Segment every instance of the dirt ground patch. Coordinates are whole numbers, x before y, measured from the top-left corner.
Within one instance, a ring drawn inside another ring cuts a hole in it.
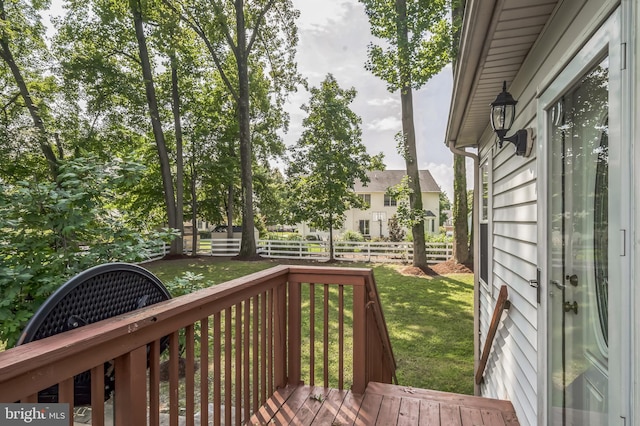
[[[412,266],[406,266],[399,269],[399,272],[404,275],[418,276],[427,278],[432,276],[459,273],[473,273],[472,265],[459,264],[451,260],[450,260],[429,266],[426,270],[424,269]]]

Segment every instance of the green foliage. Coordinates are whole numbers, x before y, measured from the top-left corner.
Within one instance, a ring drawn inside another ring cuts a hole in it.
[[[413,191],[410,187],[410,178],[406,174],[402,179],[400,183],[387,189],[387,194],[397,200],[397,219],[400,225],[410,228],[414,226],[416,223],[424,221],[427,213],[421,209],[412,209],[410,206],[409,197]]]
[[[355,89],[342,90],[333,76],[329,73],[319,88],[312,88],[309,104],[301,107],[308,115],[303,121],[304,130],[300,139],[292,149],[292,158],[289,164],[287,186],[290,223],[307,222],[312,227],[323,230],[330,230],[340,227],[344,220],[344,214],[349,208],[362,208],[362,201],[353,190],[356,180],[367,183],[368,179],[366,171],[382,167],[381,155],[374,157],[370,156],[361,140],[360,118],[349,107],[356,95]]]
[[[441,233],[437,234],[429,234],[425,235],[425,238],[426,242],[439,243],[451,243],[453,242],[453,238],[452,236],[448,236],[444,233]]]
[[[439,223],[443,226],[447,220],[448,216],[446,212],[447,210],[451,210],[451,203],[447,196],[447,194],[443,191],[442,190],[439,194],[439,210],[440,214]]]
[[[61,163],[57,182],[45,182],[23,181],[0,186],[0,293],[4,296],[0,302],[0,341],[5,341],[8,347],[14,345],[26,323],[46,298],[70,277],[88,268],[102,263],[118,261],[133,262],[144,259],[149,249],[148,242],[163,238],[168,242],[171,235],[167,232],[141,232],[131,229],[125,222],[121,213],[112,207],[117,198],[135,181],[140,169],[138,164],[116,161],[106,164],[98,164],[95,157],[85,157]]]
[[[358,242],[364,242],[365,240],[364,236],[359,232],[351,230],[347,230],[342,234],[340,239],[343,241]]]
[[[204,288],[202,281],[204,280],[204,276],[201,274],[197,274],[190,271],[186,271],[181,276],[177,276],[170,280],[164,283],[172,297],[177,297],[182,295],[189,294],[200,289]]]
[[[365,67],[375,75],[387,83],[388,90],[392,92],[409,87],[418,89],[450,62],[452,53],[452,28],[449,12],[451,5],[451,0],[406,0],[406,17],[402,20],[400,11],[397,7],[398,2],[371,0],[358,0],[363,4],[371,25],[371,34],[384,41],[380,44],[371,43],[368,48],[369,59]]]
[[[405,240],[406,234],[399,222],[396,213],[388,220],[389,241],[394,242],[401,242]]]

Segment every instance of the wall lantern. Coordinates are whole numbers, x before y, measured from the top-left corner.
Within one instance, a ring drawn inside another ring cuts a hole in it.
[[[499,146],[502,149],[503,142],[506,141],[513,143],[516,149],[516,155],[528,157],[530,155],[533,144],[533,129],[520,129],[512,136],[506,137],[507,132],[510,130],[515,118],[517,100],[515,100],[511,94],[506,91],[506,81],[504,81],[502,91],[491,104],[491,125],[498,138]]]

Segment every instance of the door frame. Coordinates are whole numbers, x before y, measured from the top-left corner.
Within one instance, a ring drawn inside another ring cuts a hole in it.
[[[549,275],[551,256],[548,235],[550,219],[550,186],[548,165],[550,158],[548,109],[605,56],[609,57],[609,197],[621,208],[612,209],[609,219],[609,282],[620,284],[609,287],[609,306],[615,308],[609,310],[609,354],[608,371],[609,425],[621,425],[624,417],[627,425],[633,424],[633,419],[629,417],[632,391],[631,373],[633,365],[631,361],[632,313],[631,257],[629,248],[631,199],[631,143],[623,145],[623,141],[630,141],[631,123],[628,114],[630,110],[628,72],[622,71],[622,12],[620,6],[604,22],[537,98],[537,126],[538,210],[538,256],[540,269],[541,303],[538,312],[538,424],[545,425],[550,421],[549,338]]]

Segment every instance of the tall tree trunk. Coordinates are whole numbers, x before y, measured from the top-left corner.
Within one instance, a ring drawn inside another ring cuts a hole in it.
[[[469,259],[468,224],[468,209],[466,175],[465,157],[454,153],[454,191],[453,212],[454,234],[454,242],[453,257],[455,262],[460,263],[467,263]]]
[[[236,56],[237,62],[239,90],[238,111],[240,142],[240,153],[241,181],[243,205],[242,240],[239,258],[250,258],[256,255],[256,244],[254,232],[252,165],[252,148],[250,130],[250,114],[248,60],[248,50],[244,14],[243,0],[235,0],[237,45]]]
[[[6,30],[2,30],[2,34],[0,38],[0,56],[10,69],[21,96],[38,132],[38,142],[48,164],[52,179],[55,181],[58,175],[58,160],[51,145],[49,144],[46,129],[37,107],[34,103],[21,71],[16,62],[9,44],[9,39]],[[4,0],[0,0],[0,19],[6,26],[7,20],[4,5]]]
[[[184,249],[183,241],[184,235],[184,170],[183,147],[183,137],[181,121],[181,102],[180,97],[176,55],[173,51],[171,55],[172,95],[172,104],[176,143],[176,228],[180,233],[180,238],[175,239],[177,253],[182,253]],[[196,222],[193,222],[195,235]],[[197,248],[194,246],[194,254]]]
[[[159,157],[168,223],[169,227],[176,229],[178,228],[176,212],[176,204],[170,164],[168,153],[160,119],[159,112],[153,78],[143,25],[142,15],[139,1],[135,0],[130,0],[129,4],[133,17],[135,30],[137,39],[146,95],[147,99],[153,132]],[[172,242],[170,254],[178,254],[176,244]]]
[[[191,219],[194,230],[192,234],[192,256],[196,257],[197,253],[197,243],[198,235],[195,228],[197,228],[197,179],[195,161],[195,155],[193,155],[190,163],[191,173],[190,185],[191,195],[191,211],[192,209]]]
[[[406,0],[396,0],[396,9],[398,21],[398,42],[399,60],[398,69],[400,73],[401,87],[402,125],[405,150],[404,154],[407,174],[409,178],[409,187],[411,191],[409,198],[410,207],[412,211],[422,211],[423,207],[418,165],[413,112],[413,107],[411,83],[408,34]],[[428,267],[427,263],[425,241],[424,218],[412,225],[413,245],[413,266],[424,269]]]

